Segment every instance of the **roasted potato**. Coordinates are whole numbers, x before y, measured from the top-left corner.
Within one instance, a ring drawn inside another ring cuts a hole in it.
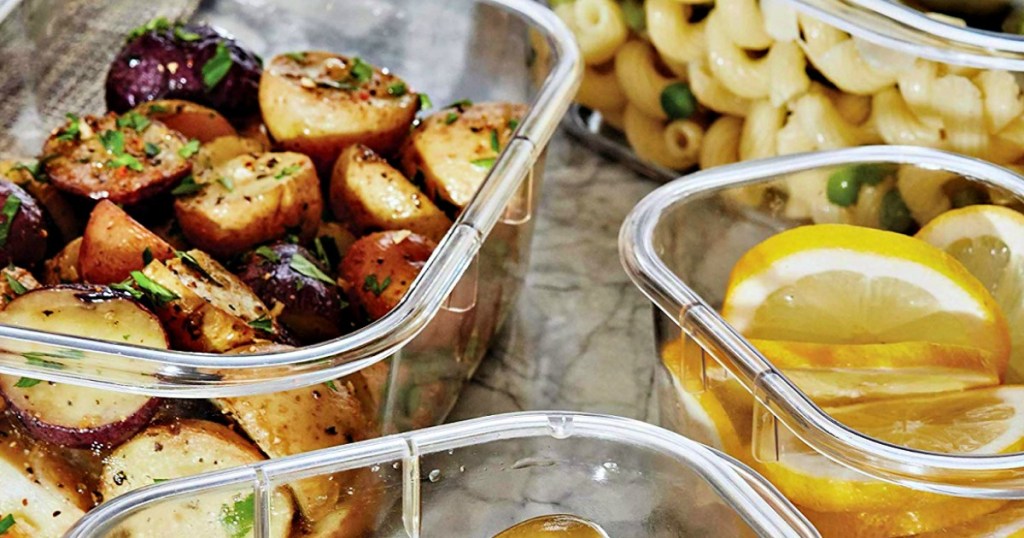
[[[4,308],[12,301],[19,296],[40,287],[39,283],[29,271],[12,265],[10,265],[0,270],[1,275],[0,278],[0,311]]]
[[[58,239],[62,245],[81,235],[84,228],[84,211],[80,211],[78,206],[72,203],[67,196],[51,184],[45,174],[44,165],[37,160],[29,159],[0,161],[0,178],[8,179],[24,189],[40,203],[48,220],[52,225],[52,229],[58,233]]]
[[[279,312],[276,319],[302,342],[314,343],[334,338],[355,328],[354,317],[346,302],[342,298],[342,292],[335,280],[313,254],[301,246],[288,243],[278,243],[268,247],[262,247],[248,255],[237,275],[275,312]]]
[[[425,119],[411,133],[402,149],[401,160],[402,168],[408,178],[421,178],[427,194],[436,200],[442,200],[459,208],[465,207],[483,182],[501,151],[509,142],[519,121],[526,114],[526,105],[503,103],[483,103],[474,105],[461,104],[438,112]]]
[[[166,480],[255,463],[265,459],[256,447],[225,426],[213,422],[198,420],[178,420],[171,423],[151,426],[115,450],[104,460],[99,491],[107,501],[136,489]],[[234,491],[229,489],[165,503],[142,511],[118,526],[118,531],[134,538],[171,536],[178,537],[192,536],[204,538],[232,538],[251,535],[253,511],[252,491],[240,488]],[[290,533],[295,505],[286,489],[282,487],[274,491],[270,504],[271,508],[269,537],[286,538]]]
[[[94,284],[108,284],[122,281],[130,277],[130,272],[143,269],[152,259],[163,260],[174,258],[175,249],[158,236],[134,220],[118,206],[107,200],[103,200],[95,206],[86,227],[79,253],[79,269],[82,279],[86,282]]]
[[[384,159],[367,147],[357,144],[346,149],[336,162],[330,182],[330,202],[332,211],[337,218],[348,220],[360,231],[399,230],[405,229],[437,241],[443,237],[452,224],[449,218],[414,185]]]
[[[0,265],[13,264],[32,267],[46,257],[49,233],[47,229],[43,212],[36,200],[23,189],[10,181],[0,180]]]
[[[149,120],[136,115],[119,116],[113,113],[102,116],[70,117],[70,121],[52,133],[44,146],[44,152],[48,157],[44,169],[54,185],[62,191],[94,199],[108,199],[116,203],[133,204],[167,190],[191,172],[191,164],[187,158],[192,152],[185,137],[156,120]]]
[[[325,221],[320,224],[316,235],[319,242],[318,250],[324,251],[321,257],[328,259],[330,267],[336,267],[350,247],[357,239],[355,235],[339,223]]]
[[[431,254],[436,245],[428,238],[406,231],[388,231],[371,234],[361,238],[352,245],[341,264],[340,273],[350,286],[349,295],[355,304],[359,305],[373,321],[381,318],[393,309],[401,300]]]
[[[239,279],[202,251],[193,250],[165,262],[155,260],[145,267],[143,274],[170,293],[153,308],[164,324],[176,348],[192,351],[220,353],[252,342],[260,335],[271,336],[277,332],[277,327],[264,303]]]
[[[244,252],[257,245],[281,238],[293,232],[303,241],[312,240],[320,221],[323,205],[318,177],[309,158],[302,154],[285,152],[281,153],[267,153],[259,156],[243,155],[230,160],[204,176],[199,191],[175,199],[175,211],[184,234],[192,244],[215,255],[227,257]]]
[[[134,111],[147,117],[158,120],[171,129],[180,133],[189,139],[196,139],[205,144],[219,137],[237,135],[236,130],[228,120],[215,110],[187,101],[171,99],[153,101],[137,106]]]
[[[43,272],[43,283],[48,286],[55,286],[61,284],[81,283],[82,279],[79,269],[79,257],[82,238],[77,238],[70,242],[59,252],[53,257],[44,263]]]
[[[326,176],[343,149],[352,144],[361,143],[385,155],[392,155],[404,139],[419,107],[419,97],[397,76],[372,66],[355,57],[351,58],[321,51],[276,55],[269,63],[260,82],[259,99],[264,121],[274,140],[287,149],[310,155]]]
[[[259,155],[269,150],[270,146],[256,139],[237,136],[222,136],[202,145],[199,151],[193,160],[193,164],[196,175],[201,177],[207,181],[215,181],[219,176],[207,178],[206,174],[234,158],[245,154]]]

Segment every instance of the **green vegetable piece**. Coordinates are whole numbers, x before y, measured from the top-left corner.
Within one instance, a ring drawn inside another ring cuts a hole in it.
[[[660,98],[661,107],[670,120],[679,120],[686,119],[692,116],[696,110],[697,106],[697,101],[691,90],[687,84],[681,82],[677,82],[665,87],[661,93]]]
[[[140,172],[144,170],[143,165],[133,156],[126,153],[122,153],[106,163],[108,167],[115,168],[126,167],[133,171]]]
[[[501,153],[501,148],[499,139],[499,135],[497,131],[492,129],[490,135],[490,143],[491,149],[497,153]]]
[[[423,110],[429,109],[433,107],[433,103],[429,96],[425,93],[420,93],[419,96],[420,109]]]
[[[223,285],[211,274],[189,253],[182,251],[175,251],[175,255],[187,266],[201,275],[205,279],[219,287],[223,287]]]
[[[128,34],[126,41],[131,41],[149,32],[154,31],[166,30],[170,29],[171,25],[169,21],[166,17],[161,16],[150,20],[146,23],[135,28]]]
[[[171,301],[178,299],[178,295],[152,280],[142,272],[137,270],[130,273],[131,277],[144,294],[150,298],[157,307],[162,306]]]
[[[259,246],[255,251],[256,254],[272,262],[276,262],[280,260],[280,256],[270,248],[266,246]]]
[[[14,526],[15,520],[13,514],[9,514],[0,519],[0,535],[6,534],[8,530]]]
[[[855,167],[845,167],[836,171],[830,175],[827,185],[826,193],[829,201],[834,204],[841,207],[848,207],[853,205],[857,202],[861,185],[857,178],[858,178]]]
[[[199,140],[195,139],[191,139],[177,151],[178,155],[186,159],[191,157],[197,153],[200,148],[200,144]]]
[[[294,254],[289,263],[289,267],[299,273],[310,278],[316,279],[332,285],[336,285],[335,280],[328,276],[313,263],[300,254]]]
[[[279,180],[297,172],[301,169],[301,165],[294,164],[285,167],[278,172],[278,173],[274,175],[274,180]]]
[[[898,190],[893,189],[886,193],[882,200],[879,218],[880,224],[883,229],[899,233],[910,233],[915,227],[916,223]]]
[[[492,157],[488,158],[484,158],[472,160],[471,164],[476,167],[485,170],[490,170],[494,165],[496,161],[496,157]]]
[[[184,196],[194,194],[203,190],[206,185],[197,183],[192,175],[189,175],[184,178],[178,186],[171,190],[171,194],[175,196]]]
[[[408,92],[407,85],[403,82],[400,81],[395,83],[388,86],[387,90],[388,94],[392,96],[399,97],[404,95]]]
[[[220,176],[222,177],[218,177],[216,181],[224,187],[228,192],[233,192],[234,186],[233,180],[224,176]]]
[[[100,140],[106,150],[110,153],[116,156],[122,155],[124,152],[124,136],[120,131],[108,130],[100,133]]]
[[[20,388],[30,388],[35,386],[41,383],[41,380],[25,377],[20,377],[14,386]]]
[[[621,4],[624,19],[627,25],[636,33],[642,33],[646,28],[646,17],[642,1],[634,0],[623,0]]]
[[[4,276],[9,286],[15,294],[19,296],[24,294],[28,292],[29,290],[9,272],[5,271]]]
[[[157,145],[150,142],[146,142],[144,146],[144,151],[146,156],[150,158],[155,157],[160,154],[161,150]]]
[[[0,226],[0,249],[6,245],[13,222],[21,206],[21,201],[19,197],[13,194],[9,194],[0,209],[0,214],[4,219]]]
[[[446,116],[444,121],[446,125],[450,125],[459,119],[459,115],[457,112],[451,111]]]
[[[383,282],[378,282],[378,277],[374,273],[365,277],[363,288],[366,291],[372,292],[375,296],[379,297],[389,286],[391,282],[391,277],[389,276],[384,279]]]
[[[276,332],[274,330],[273,321],[267,315],[263,315],[256,319],[249,321],[248,324],[250,327],[270,333]]]
[[[351,67],[349,73],[349,78],[358,82],[359,83],[364,83],[371,80],[373,73],[373,67],[358,57],[354,57],[351,62]]]
[[[177,39],[188,42],[197,40],[201,37],[199,34],[186,30],[182,25],[176,25],[174,28],[174,34]]]
[[[233,61],[230,52],[224,43],[218,43],[214,54],[202,67],[201,72],[205,89],[209,92],[219,84],[226,76],[233,65]]]
[[[284,54],[288,58],[296,62],[300,63],[304,63],[306,60],[306,52],[289,52]]]
[[[57,139],[63,141],[72,141],[77,139],[80,134],[80,119],[77,115],[70,113],[66,114],[69,124],[60,135],[57,136]]]
[[[130,127],[138,132],[144,131],[152,122],[145,116],[134,111],[130,111],[116,119],[116,124],[118,128]]]
[[[229,506],[225,505],[222,507],[221,522],[228,535],[232,538],[246,538],[251,534],[254,524],[255,501],[254,494],[250,494],[244,498],[236,501]]]

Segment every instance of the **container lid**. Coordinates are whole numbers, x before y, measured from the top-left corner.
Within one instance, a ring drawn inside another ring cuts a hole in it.
[[[774,487],[741,463],[710,448],[663,429],[639,421],[611,416],[562,412],[527,412],[492,416],[348,445],[157,484],[114,498],[94,509],[66,534],[65,538],[105,537],[134,514],[183,498],[194,499],[207,493],[235,487],[255,496],[254,538],[268,537],[271,492],[278,485],[294,479],[328,475],[352,469],[401,469],[401,525],[409,537],[431,532],[429,528],[421,528],[423,517],[440,508],[431,504],[435,498],[425,492],[435,479],[419,462],[432,454],[453,454],[456,460],[465,448],[480,447],[488,452],[507,442],[534,440],[565,447],[560,454],[574,453],[573,459],[584,461],[596,454],[621,456],[624,462],[638,454],[655,455],[669,464],[658,468],[667,473],[640,477],[648,489],[675,481],[677,486],[696,487],[672,472],[691,471],[709,486],[713,496],[762,537],[818,537],[818,533]],[[541,472],[556,474],[560,472],[557,462],[541,465]],[[607,450],[574,452],[588,443],[598,443]],[[501,492],[473,489],[474,497],[491,498]],[[615,488],[598,475],[590,478],[597,487]],[[494,481],[495,490],[509,486],[508,482]],[[546,503],[547,509],[557,511],[557,503]],[[611,498],[629,502],[613,491]],[[512,499],[520,507],[527,499]],[[638,521],[644,514],[632,514]],[[461,480],[459,475],[445,480]],[[559,461],[570,466],[577,462]],[[528,463],[517,463],[519,470]],[[596,512],[609,507],[594,507]]]

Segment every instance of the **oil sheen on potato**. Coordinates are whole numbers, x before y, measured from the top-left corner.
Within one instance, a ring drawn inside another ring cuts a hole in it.
[[[553,514],[529,519],[499,533],[493,538],[608,538],[608,534],[596,524],[573,515],[559,514]]]

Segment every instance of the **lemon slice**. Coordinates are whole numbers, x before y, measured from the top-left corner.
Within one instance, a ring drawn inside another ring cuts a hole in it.
[[[977,205],[947,212],[932,221],[917,233],[917,237],[947,252],[962,263],[992,294],[1001,308],[1010,328],[1013,343],[1008,378],[1012,381],[1024,380],[1024,215],[1005,207],[986,205]]]
[[[929,532],[972,521],[991,513],[1008,504],[1005,500],[991,500],[950,498],[945,502],[912,510],[898,511],[846,512],[818,512],[804,508],[800,510],[824,537],[861,538],[894,538]]]
[[[820,405],[839,405],[893,397],[950,392],[999,384],[999,369],[989,352],[973,347],[925,342],[902,342],[890,344],[837,345],[796,342],[756,340],[750,342],[804,392]]]
[[[994,299],[981,283],[951,256],[919,240],[895,233],[847,225],[822,224],[795,228],[771,237],[744,254],[733,270],[722,310],[724,318],[749,338],[840,344],[871,344],[915,341],[978,347],[990,352],[1002,371],[1008,358],[1010,345],[1007,325]]]
[[[1024,386],[1003,386],[946,394],[879,401],[825,409],[833,418],[851,428],[871,437],[894,444],[930,452],[979,455],[1015,452],[1024,448]],[[789,436],[781,437],[780,461],[758,463],[758,469],[794,502],[816,511],[889,511],[915,509],[942,502],[950,497],[920,491],[874,479],[830,461]]]
[[[965,523],[949,527],[933,533],[922,534],[917,538],[976,538],[980,537],[993,538],[1024,538],[1024,505],[1020,502],[1013,502],[1007,507],[996,512],[972,520]]]

